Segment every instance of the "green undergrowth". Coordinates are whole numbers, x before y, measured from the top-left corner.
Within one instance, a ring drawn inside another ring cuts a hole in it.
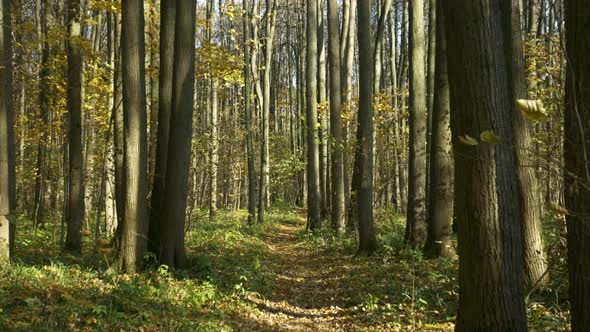
[[[60,250],[59,222],[47,223],[44,229],[33,230],[28,220],[19,220],[16,245],[16,256],[12,265],[0,266],[0,331],[240,331],[257,324],[253,321],[262,314],[249,297],[283,299],[276,291],[277,266],[272,263],[279,253],[270,246],[283,236],[284,228],[296,230],[289,246],[302,249],[305,255],[327,257],[329,266],[337,276],[340,298],[335,300],[354,324],[350,330],[407,330],[409,326],[419,330],[453,330],[458,298],[457,257],[426,259],[420,252],[406,247],[403,240],[405,220],[394,212],[381,210],[376,216],[378,248],[372,256],[356,256],[356,237],[332,233],[327,222],[323,228],[314,234],[304,231],[304,210],[274,210],[263,225],[247,225],[245,211],[231,212],[220,211],[215,222],[201,215],[191,221],[186,237],[186,247],[189,263],[186,269],[174,271],[164,266],[151,267],[136,275],[120,275],[109,272],[114,259],[111,254],[100,254],[95,251],[92,236],[84,238],[83,255],[73,255]],[[548,284],[531,293],[528,302],[529,328],[534,331],[566,331],[568,327],[567,279],[563,241],[563,223],[555,216],[548,216],[543,225],[551,270]],[[315,269],[319,266],[292,266],[298,269]]]
[[[226,331],[230,331],[240,324],[232,319],[252,310],[252,305],[242,300],[250,292],[266,294],[272,285],[265,268],[258,258],[269,250],[259,234],[273,232],[276,217],[271,214],[269,218],[270,222],[261,226],[248,226],[245,221],[246,215],[242,212],[220,212],[217,220],[213,222],[205,219],[195,220],[192,231],[187,233],[186,243],[189,265],[185,270],[171,271],[165,266],[149,268],[137,275],[119,275],[109,272],[113,259],[112,255],[102,255],[94,252],[91,237],[84,237],[83,255],[73,255],[60,250],[58,226],[48,223],[44,229],[34,230],[26,225],[27,221],[22,219],[18,229],[16,256],[12,265],[0,267],[0,331]]]
[[[424,257],[421,251],[409,248],[404,242],[405,218],[392,211],[382,210],[375,214],[375,222],[378,247],[370,257],[360,257],[356,255],[357,247],[357,238],[346,234],[340,235],[333,232],[326,221],[322,229],[314,233],[302,231],[298,236],[306,241],[308,249],[318,248],[328,255],[348,255],[351,259],[350,274],[358,274],[358,278],[350,279],[357,284],[350,285],[356,295],[348,299],[355,309],[365,312],[361,319],[367,320],[367,324],[375,326],[383,326],[384,320],[397,322],[392,328],[404,330],[410,325],[417,329],[432,330],[447,330],[453,328],[458,304],[458,256],[430,259]],[[569,331],[569,304],[567,300],[567,273],[563,218],[549,212],[543,223],[543,228],[549,271],[548,283],[527,292],[527,302],[529,329],[533,331]],[[452,241],[455,251],[457,246],[456,235]]]

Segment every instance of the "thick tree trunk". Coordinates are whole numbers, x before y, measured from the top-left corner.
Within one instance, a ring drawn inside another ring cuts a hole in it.
[[[307,228],[313,231],[317,230],[321,227],[320,206],[320,180],[318,134],[317,127],[318,120],[317,113],[317,84],[318,56],[317,29],[318,29],[317,0],[309,0],[307,3],[307,22],[306,75],[306,110],[307,154]]]
[[[67,182],[69,186],[68,190],[66,218],[67,232],[65,248],[77,252],[81,252],[81,231],[84,218],[84,179],[82,159],[81,97],[81,87],[82,63],[81,48],[77,40],[80,36],[80,0],[70,0],[68,3],[68,20],[69,40],[67,44],[68,61],[67,72],[67,99],[69,127],[68,134],[68,143],[69,147],[68,152],[69,157],[68,176]]]
[[[524,275],[521,230],[515,155],[512,145],[512,104],[502,36],[502,19],[499,0],[466,1],[460,0],[445,1],[445,15],[447,30],[449,75],[452,111],[451,119],[455,160],[455,179],[457,183],[455,192],[456,216],[458,226],[459,280],[460,293],[456,327],[457,331],[527,331],[526,310],[524,300]],[[497,144],[482,142],[474,146],[463,143],[459,138],[467,136],[478,138],[485,130],[498,138]]]
[[[547,267],[542,238],[542,201],[535,171],[533,167],[535,158],[533,148],[532,132],[533,128],[531,122],[525,119],[515,103],[517,99],[527,99],[527,92],[524,57],[522,39],[523,41],[520,18],[520,6],[518,0],[503,0],[504,34],[505,48],[510,86],[512,105],[512,123],[514,135],[514,143],[516,151],[517,169],[520,204],[521,225],[523,234],[525,270],[525,286],[530,287],[542,285],[546,282],[545,272]]]
[[[11,4],[10,0],[2,0],[0,3],[0,18],[3,22],[0,26],[0,81],[2,86],[0,89],[0,263],[7,261],[11,258],[14,246],[14,240],[16,216],[14,214],[16,206],[15,152],[14,149],[14,119],[12,95],[12,53]]]
[[[588,158],[590,154],[590,129],[588,124],[590,120],[590,56],[590,38],[587,31],[590,24],[590,2],[583,0],[571,0],[566,2],[565,14],[566,30],[566,52],[569,62],[567,72],[565,108],[565,125],[564,130],[566,134],[565,144],[566,196],[566,207],[569,212],[567,219],[568,258],[569,281],[569,301],[571,305],[571,327],[573,332],[590,331],[590,189],[590,162]]]
[[[437,11],[436,62],[434,88],[434,99],[432,119],[433,120],[432,135],[430,150],[430,168],[431,172],[429,202],[428,227],[427,240],[424,250],[427,255],[436,257],[445,256],[450,256],[453,252],[451,241],[451,222],[453,215],[453,172],[452,149],[450,122],[450,108],[447,61],[446,37],[444,31],[444,16],[442,10],[442,1],[437,1],[436,8],[430,8]]]
[[[415,248],[423,246],[426,235],[426,206],[425,202],[426,180],[426,141],[427,133],[425,69],[424,58],[425,54],[424,45],[425,45],[423,19],[423,0],[411,0],[410,5],[410,104],[409,114],[410,136],[408,190],[407,224],[406,226],[405,241]]]
[[[359,253],[364,254],[371,254],[376,248],[376,240],[373,219],[373,116],[372,95],[373,65],[371,42],[371,31],[370,18],[371,0],[363,0],[358,3],[358,31],[359,53],[359,124],[358,128],[360,132],[358,136],[359,140],[356,145],[356,153],[359,158],[359,170],[358,211],[361,212],[358,217],[359,235]]]
[[[194,85],[195,63],[194,53],[195,45],[195,34],[196,6],[195,1],[189,0],[177,0],[174,49],[174,68],[172,110],[170,118],[170,131],[166,177],[166,191],[163,214],[166,224],[160,223],[160,230],[162,237],[160,244],[160,263],[173,267],[183,267],[186,263],[186,255],[184,247],[184,228],[185,224],[190,163],[192,132],[192,115],[194,96]]]
[[[118,260],[120,270],[129,273],[136,273],[139,269],[147,246],[146,236],[148,223],[147,198],[147,127],[146,104],[144,30],[144,6],[142,0],[127,0],[122,2],[122,42],[121,40],[123,79],[123,103],[125,142],[124,148],[125,192],[125,206]]]
[[[174,36],[176,9],[176,0],[161,1],[160,14],[160,58],[158,110],[158,122],[157,139],[152,191],[151,200],[151,205],[148,234],[148,246],[150,251],[157,251],[160,244],[160,224],[164,222],[162,215],[166,186],[166,174],[168,155],[168,146],[170,131],[170,116],[172,105],[173,68],[174,60]]]

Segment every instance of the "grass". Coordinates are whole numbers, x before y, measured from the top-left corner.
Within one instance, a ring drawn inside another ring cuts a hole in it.
[[[0,267],[0,331],[257,331],[281,329],[304,330],[406,330],[410,327],[421,330],[452,330],[458,301],[457,258],[425,259],[420,252],[407,249],[403,243],[404,220],[394,213],[382,211],[377,216],[378,251],[371,257],[355,257],[356,238],[336,235],[326,228],[315,234],[305,233],[301,211],[283,209],[273,211],[264,225],[248,226],[245,212],[221,212],[214,223],[205,218],[194,219],[186,238],[186,246],[190,264],[186,270],[171,271],[164,266],[150,268],[138,275],[119,275],[109,272],[113,257],[95,252],[93,241],[85,237],[83,255],[71,255],[60,250],[57,224],[47,224],[47,229],[34,231],[25,219],[20,221],[17,237],[16,256],[12,265]],[[562,244],[562,225],[556,216],[550,216],[545,223],[545,234],[550,260],[554,260],[549,285],[531,294],[528,304],[529,325],[531,330],[567,331],[568,327],[567,276],[564,272],[564,249]]]

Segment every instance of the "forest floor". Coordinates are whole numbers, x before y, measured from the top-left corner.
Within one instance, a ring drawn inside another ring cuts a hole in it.
[[[323,331],[400,330],[404,327],[429,328],[452,330],[452,310],[448,319],[444,319],[439,312],[433,312],[443,319],[437,323],[425,324],[422,309],[426,301],[419,297],[419,306],[411,301],[412,274],[398,272],[407,272],[407,268],[401,268],[392,274],[382,273],[376,265],[385,266],[395,264],[382,257],[373,259],[356,257],[349,253],[327,251],[325,240],[321,240],[314,244],[300,233],[305,227],[305,220],[295,214],[278,224],[275,231],[262,237],[273,254],[263,258],[261,264],[268,267],[274,275],[272,289],[268,297],[253,294],[248,299],[256,305],[256,310],[251,313],[252,330],[267,331]],[[388,298],[387,291],[401,295],[396,304],[403,312],[393,309]],[[446,294],[452,297],[455,293],[451,290]]]
[[[186,240],[189,268],[172,272],[166,266],[150,267],[138,275],[119,275],[111,272],[112,254],[94,249],[94,241],[87,237],[82,255],[66,254],[59,249],[59,224],[48,224],[47,229],[34,231],[22,219],[17,236],[17,255],[13,265],[0,267],[0,331],[368,331],[453,330],[458,297],[456,257],[444,259],[424,259],[421,254],[403,247],[403,219],[391,213],[380,212],[377,217],[379,250],[371,257],[355,257],[355,238],[336,236],[326,228],[315,234],[306,233],[303,211],[295,209],[275,210],[264,225],[247,226],[244,212],[222,212],[216,221],[208,221],[204,214],[193,219]],[[528,301],[529,325],[533,331],[566,331],[568,317],[566,297],[567,279],[563,273],[554,273],[550,285],[543,291],[534,293]],[[548,232],[547,236],[550,243],[555,235]]]

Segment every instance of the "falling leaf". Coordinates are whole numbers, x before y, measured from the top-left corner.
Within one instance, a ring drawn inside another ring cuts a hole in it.
[[[555,203],[550,203],[552,204],[549,204],[548,208],[553,212],[560,215],[570,215],[569,211],[566,208]]]
[[[490,130],[486,130],[480,134],[480,138],[482,142],[485,142],[491,144],[496,144],[498,140],[496,135]]]
[[[463,136],[459,136],[459,141],[464,144],[474,146],[479,144],[476,139],[466,134]]]
[[[548,115],[546,110],[541,100],[534,100],[518,99],[516,102],[518,107],[525,117],[530,120],[535,121],[540,121],[545,119]]]
[[[101,248],[105,248],[110,247],[110,241],[106,239],[102,238],[98,238],[95,243],[97,247]]]

